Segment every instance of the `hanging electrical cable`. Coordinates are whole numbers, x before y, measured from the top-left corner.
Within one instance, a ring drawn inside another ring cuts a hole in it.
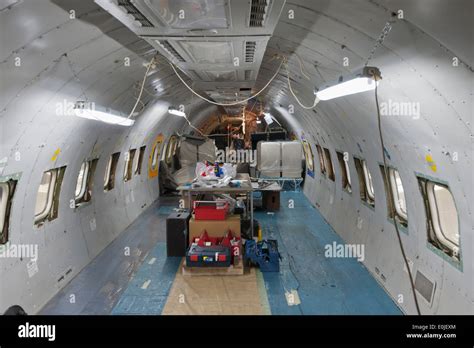
[[[320,101],[316,95],[315,94],[315,99],[313,103],[313,105],[309,106],[302,104],[296,95],[292,88],[290,78],[288,66],[288,61],[285,57],[284,61],[285,60],[287,76],[288,87],[291,93],[297,102],[302,108],[307,109],[313,109],[319,102]]]
[[[302,74],[306,79],[311,80],[311,77],[305,72],[306,70],[304,66],[302,58],[295,52],[292,53],[298,58],[299,65],[301,74]]]
[[[130,119],[133,115],[138,104],[139,104],[144,88],[148,73],[153,64],[155,60],[155,56],[153,56],[149,63],[148,63],[146,71],[143,78],[141,86],[140,91],[135,104],[127,119]]]
[[[174,72],[179,79],[185,86],[189,90],[195,95],[201,99],[215,105],[222,106],[233,106],[245,103],[250,100],[256,97],[264,91],[277,76],[282,66],[284,60],[283,58],[273,77],[265,84],[265,86],[253,95],[243,100],[238,101],[230,103],[220,103],[216,102],[204,97],[199,94],[189,86],[179,74],[176,69],[174,64],[170,61],[169,63]],[[184,72],[179,66],[178,69]]]
[[[395,214],[391,214],[395,228],[400,248],[406,269],[409,276],[410,284],[413,295],[415,305],[418,316],[421,314],[417,297],[414,282],[413,277],[409,263],[407,259],[403,244],[401,238],[400,232],[398,226],[397,220]],[[375,86],[375,97],[377,113],[379,135],[381,146],[384,169],[385,182],[390,183],[389,179],[387,167],[386,154],[382,130],[381,117],[379,104],[378,97],[378,88],[376,83]],[[393,193],[391,189],[387,190],[390,202],[393,202]],[[374,76],[375,80],[380,77]]]

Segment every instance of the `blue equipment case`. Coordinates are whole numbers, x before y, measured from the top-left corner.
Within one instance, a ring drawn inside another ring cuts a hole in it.
[[[280,256],[278,250],[278,245],[276,240],[264,240],[258,243],[254,240],[247,240],[245,244],[245,258],[253,264],[258,265],[262,272],[279,272],[279,262]]]
[[[231,264],[231,257],[230,248],[225,246],[220,245],[206,246],[201,247],[194,243],[190,247],[186,255],[186,267],[229,267]]]

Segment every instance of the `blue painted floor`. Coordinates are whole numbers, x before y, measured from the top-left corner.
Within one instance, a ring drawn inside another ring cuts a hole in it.
[[[282,259],[280,263],[280,273],[263,273],[264,279],[272,314],[279,315],[316,314],[320,315],[335,314],[391,314],[398,315],[402,313],[392,300],[369,273],[367,269],[354,258],[328,258],[324,256],[324,245],[334,243],[344,243],[341,239],[301,192],[281,192],[281,210],[273,215],[265,212],[256,212],[255,216],[262,227],[264,238],[277,240]],[[301,304],[289,306],[285,294],[293,290],[297,291]],[[288,203],[290,199],[294,200],[294,209],[288,208]]]
[[[121,297],[119,301],[112,311],[112,314],[145,314],[156,315],[161,314],[168,297],[169,292],[173,283],[181,261],[182,257],[166,257],[166,243],[158,243],[149,254]]]
[[[40,310],[39,314],[50,315],[84,314],[91,315],[109,314],[119,300],[134,274],[141,268],[149,252],[159,243],[164,244],[166,240],[165,231],[165,222],[168,215],[177,204],[177,197],[162,197],[159,202],[155,202],[143,212],[141,216],[137,219],[112,242],[73,279]],[[123,251],[126,246],[131,251],[130,256],[125,257]],[[74,302],[70,301],[72,293],[74,297]],[[161,255],[161,259],[165,256]]]
[[[259,210],[254,215],[262,226],[264,238],[277,239],[281,256],[280,273],[263,273],[264,285],[272,315],[300,314],[403,314],[362,264],[351,258],[325,258],[324,253],[325,244],[344,243],[301,192],[281,192],[281,210],[273,215]],[[165,219],[177,204],[175,198],[153,205],[86,267],[42,309],[41,314],[161,314],[182,258],[167,258],[165,243]],[[285,293],[296,290],[300,301],[299,305],[289,306]],[[125,245],[140,252],[132,254],[130,259],[117,258]],[[73,292],[76,296],[76,303],[71,304],[68,297]],[[287,203],[289,199],[294,199],[294,209],[289,209]]]

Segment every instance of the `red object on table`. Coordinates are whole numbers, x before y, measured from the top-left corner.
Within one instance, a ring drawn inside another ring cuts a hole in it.
[[[196,220],[225,220],[227,216],[229,209],[229,205],[227,201],[221,200],[215,201],[194,201],[194,212]]]

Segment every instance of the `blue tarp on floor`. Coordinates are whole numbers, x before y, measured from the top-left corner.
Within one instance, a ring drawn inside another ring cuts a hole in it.
[[[324,256],[325,246],[334,242],[340,244],[344,243],[322,216],[310,203],[302,193],[294,192],[281,192],[281,210],[273,215],[265,212],[256,212],[255,216],[262,227],[264,238],[277,239],[282,259],[280,265],[280,273],[263,273],[264,279],[272,314],[389,314],[398,315],[402,313],[393,301],[370,274],[366,268],[354,258],[328,258]],[[285,293],[295,290],[302,304],[289,306]],[[291,198],[294,202],[294,208],[288,208],[288,202]]]
[[[160,315],[166,302],[177,271],[181,261],[181,257],[166,257],[166,243],[158,243],[147,257],[136,274],[131,280],[127,288],[112,311],[112,314],[127,315],[137,314]]]

